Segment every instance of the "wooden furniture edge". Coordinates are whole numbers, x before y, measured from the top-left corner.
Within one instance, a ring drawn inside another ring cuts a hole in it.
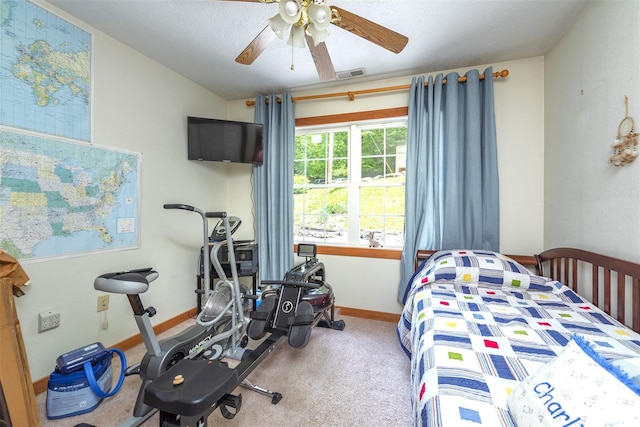
[[[580,284],[583,289],[590,284],[591,296],[583,295],[583,297],[620,322],[640,334],[640,263],[630,261],[576,248],[561,247],[547,250],[537,255],[540,274],[559,281],[578,293]],[[583,273],[591,276],[591,284],[583,277]],[[630,296],[630,306],[631,310],[627,311],[627,300]]]
[[[159,334],[188,320],[195,318],[198,309],[194,308],[187,311],[165,321],[153,327],[156,334]],[[137,334],[115,344],[111,347],[120,349],[120,350],[125,351],[143,342],[142,338],[140,334]],[[39,394],[47,390],[49,377],[49,376],[36,380],[33,384],[35,394]]]
[[[640,264],[618,258],[584,250],[573,248],[554,248],[542,252],[536,256],[541,262],[548,261],[552,259],[563,258],[574,258],[586,262],[602,266],[606,265],[609,269],[620,272],[624,274],[636,277],[640,277]]]
[[[14,280],[4,277],[0,281],[0,340],[2,344],[0,354],[0,384],[2,385],[3,397],[12,425],[40,426],[40,420],[34,391],[32,387],[32,382],[28,360],[16,308],[12,289]]]

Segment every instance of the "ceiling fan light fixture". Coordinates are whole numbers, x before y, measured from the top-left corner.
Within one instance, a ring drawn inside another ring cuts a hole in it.
[[[325,4],[325,0],[273,0],[279,2],[279,10],[277,14],[268,20],[269,25],[275,34],[282,39],[288,38],[288,44],[297,48],[306,48],[305,34],[308,34],[313,40],[315,46],[324,41],[330,35],[328,28],[333,19],[333,12],[331,8]]]
[[[236,59],[237,63],[249,65],[261,54],[276,36],[284,40],[291,46],[292,61],[291,70],[293,65],[294,48],[303,48],[308,47],[316,69],[321,80],[335,80],[337,76],[326,46],[324,42],[330,34],[328,30],[329,25],[335,25],[385,49],[394,53],[400,53],[409,41],[407,37],[361,16],[335,6],[327,6],[327,0],[234,0],[239,1],[269,3],[279,3],[278,13],[269,20],[268,24],[241,53]]]
[[[307,12],[308,17],[312,24],[316,26],[320,30],[326,30],[331,22],[331,17],[332,13],[330,7],[325,4],[313,3],[309,5]]]
[[[268,22],[270,27],[277,36],[278,37],[283,40],[289,35],[289,29],[291,25],[282,19],[281,15],[279,13],[270,18]]]
[[[315,46],[327,39],[330,34],[326,29],[319,29],[315,24],[310,24],[307,28],[307,32],[313,40]]]
[[[289,24],[293,24],[297,23],[300,19],[302,12],[302,6],[298,0],[286,0],[280,2],[279,7],[279,13],[282,19]]]
[[[305,29],[303,26],[293,25],[291,29],[290,38],[289,36],[288,44],[295,48],[306,48],[305,33]]]

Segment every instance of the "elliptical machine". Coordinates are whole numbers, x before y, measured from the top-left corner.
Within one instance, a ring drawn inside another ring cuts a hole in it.
[[[210,259],[220,278],[214,289],[210,289],[210,267],[208,262],[204,262],[205,304],[197,317],[197,324],[172,337],[159,342],[149,319],[157,313],[153,307],[144,307],[139,294],[146,292],[149,288],[149,284],[159,276],[158,272],[150,268],[145,268],[104,274],[95,279],[94,288],[101,291],[127,295],[147,352],[140,363],[127,369],[126,375],[139,374],[142,380],[134,408],[132,416],[121,425],[133,426],[141,424],[155,412],[155,408],[145,402],[145,394],[150,384],[170,368],[184,359],[193,359],[204,354],[208,360],[217,360],[223,357],[229,357],[240,360],[243,358],[248,339],[244,333],[249,322],[248,315],[251,299],[246,297],[238,279],[232,239],[232,235],[241,223],[238,217],[227,217],[226,212],[205,212],[195,207],[183,204],[165,204],[164,209],[180,209],[194,212],[200,215],[203,221],[204,255],[206,259]],[[227,278],[217,256],[217,252],[225,242],[228,248],[232,277],[231,281]],[[220,220],[210,238],[208,228],[208,218],[216,218]],[[240,402],[230,399],[225,405],[230,407],[239,406]],[[231,417],[235,415],[227,411]],[[234,381],[230,376],[230,383]]]

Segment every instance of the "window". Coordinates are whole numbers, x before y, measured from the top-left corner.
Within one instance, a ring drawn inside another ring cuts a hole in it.
[[[294,238],[296,242],[315,242],[359,246],[381,246],[389,248],[401,248],[403,244],[405,161],[407,130],[406,119],[383,123],[362,123],[343,125],[297,128],[294,152]]]

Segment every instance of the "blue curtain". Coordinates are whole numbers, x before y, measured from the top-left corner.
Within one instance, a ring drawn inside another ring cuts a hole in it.
[[[486,249],[499,251],[499,191],[492,67],[484,71],[485,79],[480,80],[478,70],[468,71],[465,83],[458,82],[459,75],[455,73],[428,78],[426,86],[424,77],[413,78],[408,109],[408,127],[405,196],[405,240],[401,260],[401,279],[398,291],[398,300],[404,302],[408,284],[414,269],[414,258],[416,249]],[[441,84],[446,78],[446,85]]]
[[[284,93],[279,104],[277,95],[261,96],[256,97],[255,122],[263,124],[263,138],[264,142],[263,165],[254,168],[254,203],[256,222],[256,240],[259,246],[259,258],[260,278],[264,280],[280,280],[293,265],[294,260],[293,249],[293,164],[295,129],[295,120],[294,105],[290,94]]]

